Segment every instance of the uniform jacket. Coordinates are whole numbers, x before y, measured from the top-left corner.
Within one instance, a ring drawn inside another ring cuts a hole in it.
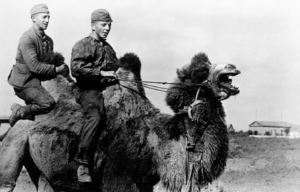
[[[82,39],[75,44],[72,50],[71,61],[71,69],[72,75],[76,78],[78,86],[84,88],[98,88],[102,86],[103,80],[100,75],[100,70],[107,71],[117,71],[118,67],[116,54],[112,47],[105,41],[95,39],[92,34]]]
[[[22,35],[19,41],[16,58],[16,63],[13,67],[8,78],[9,84],[18,89],[35,86],[41,86],[41,80],[39,79],[45,78],[50,79],[56,76],[55,66],[53,65],[44,63],[40,61],[44,54],[49,51],[53,51],[53,42],[51,38],[46,35],[42,36],[37,30],[32,27]]]

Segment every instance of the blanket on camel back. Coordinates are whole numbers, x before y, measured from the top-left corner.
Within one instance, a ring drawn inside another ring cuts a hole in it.
[[[138,57],[133,54],[127,54],[119,60],[120,69],[116,72],[120,79],[127,80],[108,87],[103,93],[107,115],[107,126],[100,137],[98,143],[93,150],[94,154],[93,161],[90,168],[93,180],[92,184],[86,184],[77,182],[75,157],[78,151],[79,135],[84,121],[81,107],[75,101],[73,91],[75,85],[70,84],[69,80],[61,76],[49,81],[44,82],[43,85],[57,101],[57,105],[51,113],[38,116],[34,122],[18,122],[9,132],[3,141],[0,151],[0,189],[13,190],[16,180],[23,165],[25,166],[35,186],[44,191],[82,191],[147,192],[153,191],[153,187],[160,179],[166,190],[178,192],[200,191],[202,187],[220,176],[224,169],[226,164],[228,145],[227,127],[224,121],[225,114],[220,100],[239,93],[237,88],[231,85],[231,81],[227,76],[240,74],[234,65],[211,65],[205,54],[199,53],[193,58],[191,63],[178,72],[177,81],[180,86],[171,86],[168,91],[166,101],[177,114],[172,115],[163,114],[147,99],[140,77],[141,63]],[[191,109],[191,119],[181,104],[188,98],[190,102],[184,105],[190,105],[199,89],[199,97],[194,100],[202,100]],[[201,83],[206,81],[200,89],[188,85],[192,83]],[[193,147],[188,147],[189,142]]]

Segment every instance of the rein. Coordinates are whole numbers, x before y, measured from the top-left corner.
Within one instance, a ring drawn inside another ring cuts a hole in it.
[[[146,83],[161,84],[165,85],[168,84],[179,85],[183,85],[183,83],[175,83],[163,82],[149,81],[142,81],[132,80],[118,79],[120,81],[136,82],[142,83]],[[202,85],[202,83],[200,84],[190,84],[187,86],[197,86]],[[186,85],[185,83],[184,85]]]
[[[148,81],[129,80],[121,79],[117,79],[120,81],[134,82],[138,83],[142,83],[145,88],[157,91],[163,92],[167,92],[167,90],[168,88],[157,86],[151,85],[149,84],[154,84],[171,85],[183,85],[193,87],[202,85],[200,84],[191,84],[187,85],[182,83],[174,83],[164,82]]]

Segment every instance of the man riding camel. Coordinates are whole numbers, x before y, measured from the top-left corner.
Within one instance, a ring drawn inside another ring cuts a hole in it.
[[[89,172],[89,166],[90,160],[93,154],[92,150],[106,125],[106,116],[104,106],[104,99],[101,92],[111,83],[117,83],[117,77],[115,72],[118,68],[116,54],[112,47],[105,41],[111,29],[112,20],[107,10],[103,9],[96,9],[91,16],[91,25],[92,31],[90,35],[82,39],[76,43],[72,50],[71,63],[71,70],[72,74],[76,79],[78,87],[75,91],[75,97],[77,102],[82,106],[85,117],[85,121],[81,133],[81,141],[77,158],[79,165],[77,172],[79,182],[91,182],[91,178]]]
[[[43,32],[47,29],[49,23],[50,15],[47,5],[43,4],[39,4],[32,7],[31,12],[30,11],[33,26],[22,35],[19,41],[16,58],[16,63],[13,67],[8,78],[8,82],[14,89],[16,95],[20,98],[24,100],[27,105],[23,106],[15,103],[11,106],[12,113],[9,119],[9,122],[12,128],[18,120],[23,119],[34,120],[36,115],[48,113],[53,109],[56,103],[52,96],[51,96],[41,84],[42,79],[50,79],[54,78],[59,74],[67,76],[69,72],[68,66],[66,64],[56,67],[50,64],[41,62],[41,58],[47,53],[53,50],[53,40]]]

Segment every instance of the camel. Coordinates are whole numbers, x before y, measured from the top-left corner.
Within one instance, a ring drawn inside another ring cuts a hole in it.
[[[112,84],[103,92],[107,117],[107,128],[100,134],[98,143],[93,150],[93,154],[90,170],[93,179],[93,183],[81,183],[77,181],[76,169],[77,167],[75,158],[78,151],[79,137],[84,120],[81,107],[75,101],[73,93],[77,86],[67,79],[61,76],[49,81],[44,82],[43,85],[55,99],[57,103],[53,111],[48,114],[37,116],[34,122],[30,121],[19,121],[7,134],[0,149],[0,191],[13,191],[18,176],[23,166],[27,169],[29,176],[39,192],[77,191],[128,192],[152,192],[154,185],[161,181],[166,190],[172,192],[196,192],[220,176],[224,170],[228,153],[228,143],[227,128],[224,120],[225,116],[221,100],[240,93],[238,88],[232,85],[229,76],[236,75],[240,73],[235,66],[230,64],[218,65],[211,65],[205,54],[200,53],[193,58],[192,63],[177,71],[178,77],[168,90],[166,100],[167,104],[175,111],[174,115],[164,114],[150,102],[145,93],[140,74],[141,62],[135,54],[129,53],[119,59],[119,68],[117,72],[120,84]]]

